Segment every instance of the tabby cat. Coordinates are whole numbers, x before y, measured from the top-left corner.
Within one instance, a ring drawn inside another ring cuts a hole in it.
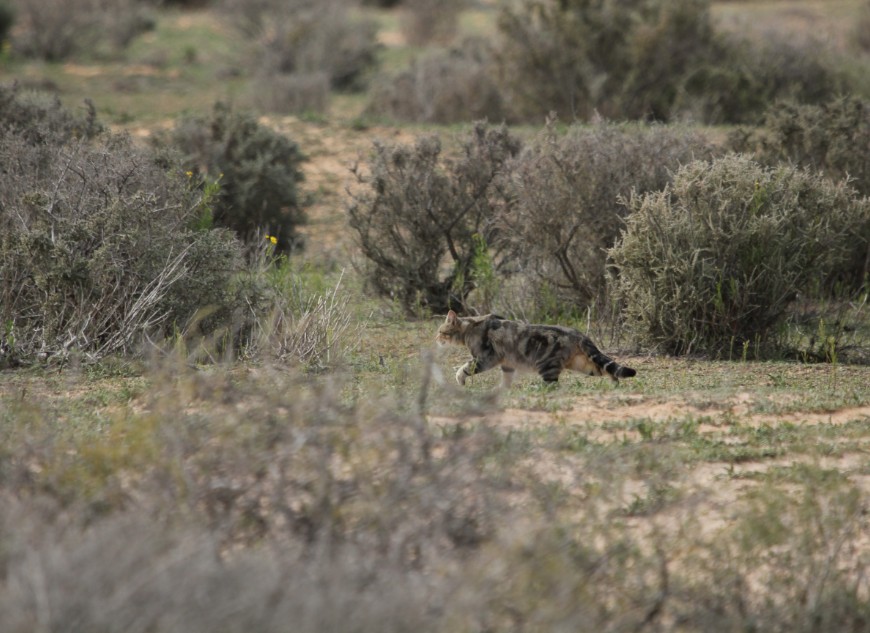
[[[636,376],[636,370],[621,365],[601,352],[590,339],[576,330],[567,327],[546,325],[532,325],[511,321],[495,315],[488,315],[473,317],[460,317],[451,309],[439,329],[435,340],[440,344],[466,345],[473,357],[456,372],[456,381],[463,386],[467,377],[500,366],[502,370],[503,386],[508,388],[512,382],[514,373],[518,367],[531,369],[538,372],[546,383],[555,383],[563,370],[570,369],[593,376],[609,375],[612,380],[618,383],[618,379]]]

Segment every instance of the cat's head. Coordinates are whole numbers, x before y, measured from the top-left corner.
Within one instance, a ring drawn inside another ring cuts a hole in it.
[[[439,328],[436,337],[436,342],[442,345],[452,344],[453,345],[464,345],[462,334],[464,329],[464,325],[462,320],[453,310],[449,310],[446,319]]]

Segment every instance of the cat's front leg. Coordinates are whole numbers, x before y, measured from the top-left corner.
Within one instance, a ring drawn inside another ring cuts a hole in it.
[[[464,386],[467,378],[468,377],[487,370],[495,366],[493,362],[478,358],[473,358],[463,365],[456,373],[456,379],[459,385]]]
[[[460,367],[455,376],[458,384],[464,386],[467,378],[475,373],[476,373],[477,363],[475,359],[472,359]]]

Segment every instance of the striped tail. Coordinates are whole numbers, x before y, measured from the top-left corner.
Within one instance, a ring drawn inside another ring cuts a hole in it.
[[[599,369],[602,375],[609,374],[612,380],[617,383],[620,378],[629,378],[636,375],[636,370],[627,366],[623,366],[604,354],[588,341],[589,346],[592,348],[588,354],[589,358]]]

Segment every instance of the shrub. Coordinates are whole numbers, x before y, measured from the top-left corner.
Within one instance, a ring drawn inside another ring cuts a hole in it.
[[[851,185],[864,195],[870,195],[870,167],[866,160],[866,149],[870,144],[870,103],[847,95],[819,105],[803,105],[792,102],[780,102],[767,109],[761,126],[756,130],[742,130],[732,135],[731,146],[738,151],[751,151],[758,160],[768,165],[774,165],[779,162],[788,162],[823,172],[833,180],[849,179]]]
[[[502,79],[522,118],[541,117],[553,109],[563,119],[587,119],[597,112],[608,118],[648,118],[665,120],[669,118],[683,78],[689,70],[715,53],[707,0],[683,0],[675,3],[662,0],[631,0],[627,2],[596,2],[589,0],[537,0],[506,7],[499,16],[501,39],[499,62]]]
[[[553,317],[553,312],[575,312],[600,305],[604,299],[606,251],[613,246],[628,214],[624,201],[633,191],[640,194],[665,188],[679,166],[693,160],[709,158],[713,152],[711,145],[699,134],[674,127],[602,124],[591,127],[572,126],[566,133],[560,133],[552,122],[534,144],[529,144],[515,161],[510,176],[511,207],[499,217],[501,242],[511,254],[516,272],[520,272],[529,288],[537,290],[531,304],[522,311],[537,318]]]
[[[442,0],[436,3],[428,0],[404,0],[401,21],[401,27],[407,43],[417,46],[437,42],[449,42],[456,34],[460,13],[466,8],[467,0]]]
[[[20,135],[7,131],[0,136],[0,155],[4,172],[0,192],[0,320],[11,332],[16,356],[25,359],[81,353],[91,360],[113,353],[136,353],[145,335],[161,337],[184,325],[200,307],[207,305],[228,311],[233,303],[229,288],[231,276],[240,266],[240,248],[227,232],[194,229],[201,212],[201,198],[181,171],[168,169],[165,159],[135,148],[122,137],[105,137],[93,145],[83,141],[54,145],[33,145]]]
[[[368,73],[376,66],[378,49],[376,22],[350,12],[357,3],[352,0],[330,0],[326,1],[302,0],[260,0],[254,3],[243,0],[224,0],[224,10],[230,21],[254,42],[252,68],[262,86],[273,76],[286,87],[287,81],[295,81],[297,90],[305,87],[304,79],[322,75],[328,78],[329,87],[337,90],[352,91],[365,88]],[[279,111],[291,111],[292,99],[279,107]],[[274,97],[268,103],[277,101]]]
[[[253,100],[256,107],[262,111],[280,114],[301,114],[315,112],[324,112],[328,106],[330,94],[330,80],[328,74],[321,72],[313,73],[271,74],[264,72],[256,76],[252,82]]]
[[[17,84],[9,86],[0,85],[0,131],[13,133],[21,137],[29,144],[36,146],[44,144],[61,144],[78,139],[90,139],[103,132],[104,127],[97,119],[95,107],[89,99],[84,101],[84,115],[78,115],[63,107],[58,97],[39,92],[23,92]]]
[[[358,183],[348,210],[350,225],[369,264],[369,280],[380,294],[395,298],[409,313],[423,309],[444,313],[451,307],[460,307],[477,282],[472,265],[481,243],[491,244],[495,238],[494,211],[502,201],[497,186],[509,160],[519,151],[520,143],[504,127],[493,128],[478,122],[462,142],[457,156],[443,157],[441,140],[436,136],[420,137],[413,146],[376,144],[368,174],[356,170]]]
[[[138,0],[15,0],[17,12],[17,26],[12,38],[13,51],[24,56],[40,58],[49,61],[59,61],[83,53],[87,54],[97,51],[101,45],[107,44],[115,50],[124,48],[138,34],[153,27],[154,23]]]
[[[867,244],[866,226],[870,201],[858,199],[849,187],[834,184],[819,175],[791,167],[764,168],[743,156],[733,155],[708,163],[699,161],[682,168],[666,191],[632,196],[625,234],[609,254],[618,273],[616,289],[625,306],[626,319],[643,341],[667,352],[725,354],[751,344],[761,353],[777,351],[777,336],[790,302],[848,261],[856,242]]]
[[[4,44],[15,22],[16,14],[14,7],[10,2],[10,0],[0,0],[0,45]]]
[[[215,200],[213,220],[217,225],[233,229],[241,239],[259,239],[264,231],[277,238],[279,251],[286,251],[300,244],[295,228],[305,220],[297,185],[304,179],[299,166],[304,159],[297,144],[284,136],[260,124],[251,116],[233,111],[225,105],[217,103],[210,118],[190,117],[182,119],[168,137],[157,141],[171,144],[182,152],[188,171],[220,182],[220,191]]]
[[[468,40],[459,48],[448,51],[440,50],[426,54],[417,59],[406,69],[391,77],[382,79],[373,86],[365,114],[371,117],[386,117],[401,121],[433,123],[454,123],[485,119],[492,121],[504,121],[509,115],[493,75],[491,53],[487,43],[480,40]]]
[[[855,45],[861,50],[865,52],[870,52],[870,2],[865,1],[861,9],[852,32],[852,37]]]
[[[744,130],[732,134],[731,143],[736,150],[751,150],[759,161],[772,166],[782,161],[822,172],[834,181],[845,180],[862,195],[870,195],[870,167],[866,159],[866,148],[870,146],[870,104],[853,97],[843,97],[821,105],[800,105],[792,103],[780,103],[768,109],[762,127],[749,132]],[[860,289],[870,273],[870,250],[866,247],[870,236],[870,218],[855,226],[857,236],[865,236],[854,243],[850,263],[838,269],[834,278],[824,285],[833,289],[837,282],[844,282],[849,289]]]

